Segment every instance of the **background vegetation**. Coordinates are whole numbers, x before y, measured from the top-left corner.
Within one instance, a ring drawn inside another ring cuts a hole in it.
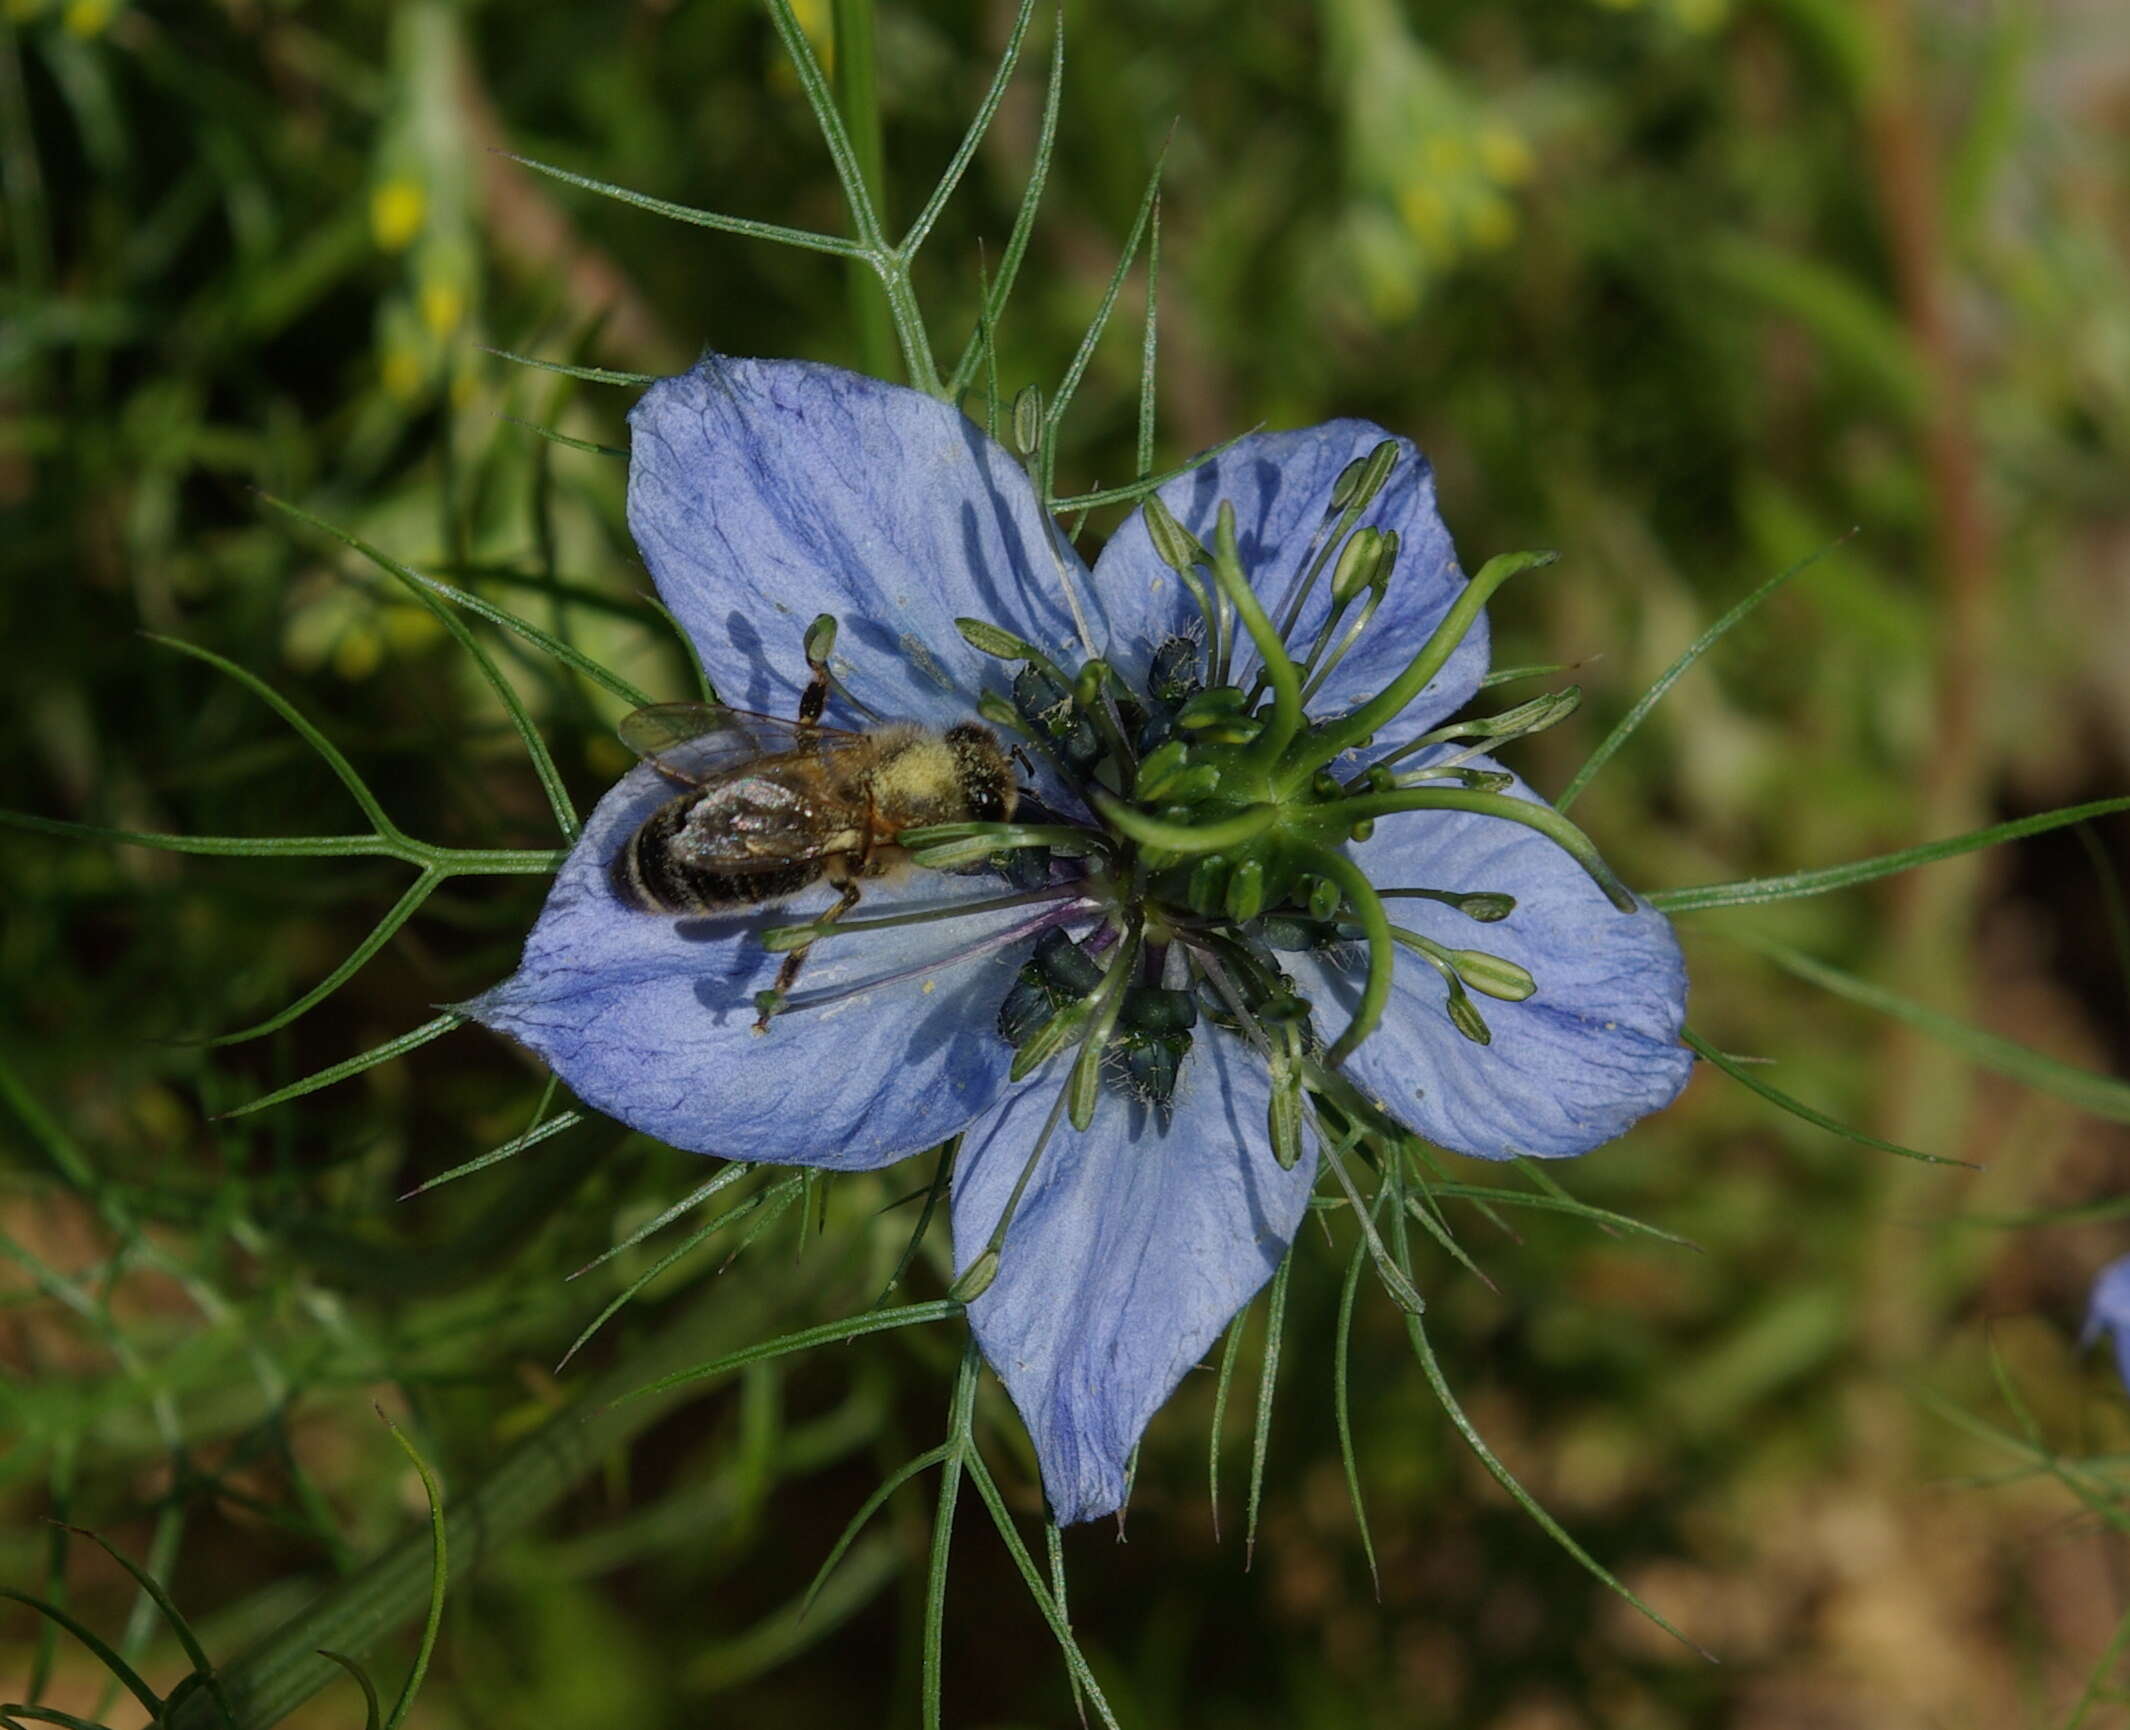
[[[1102,294],[1163,140],[1158,463],[1245,429],[1361,413],[1420,440],[1466,556],[1555,545],[1568,562],[1495,607],[1501,662],[1579,662],[1585,714],[1525,749],[1534,781],[1555,788],[1695,633],[1768,575],[1838,542],[1686,678],[1577,806],[1617,865],[1652,889],[1852,859],[2130,786],[2130,32],[2090,0],[1279,0],[1067,7],[1062,118],[1034,244],[997,342],[1004,387],[1058,378]],[[1151,1726],[1942,1726],[2122,1722],[2124,1393],[2074,1339],[2090,1271],[2124,1246],[2127,993],[2122,816],[1828,898],[1685,918],[1699,1030],[1840,1120],[1985,1169],[1904,1163],[1782,1115],[1707,1066],[1678,1107],[1560,1175],[1584,1198],[1692,1238],[1698,1251],[1537,1213],[1459,1223],[1493,1290],[1438,1257],[1423,1272],[1444,1371],[1493,1447],[1587,1546],[1723,1662],[1712,1665],[1611,1598],[1494,1486],[1438,1412],[1389,1305],[1368,1297],[1354,1321],[1353,1416],[1378,1584],[1348,1508],[1330,1390],[1343,1258],[1308,1238],[1295,1266],[1253,1550],[1243,1532],[1264,1322],[1252,1319],[1227,1404],[1217,1525],[1205,1482],[1216,1376],[1191,1384],[1151,1433],[1127,1528],[1067,1535],[1075,1629],[1124,1720]],[[67,1610],[164,1694],[194,1666],[157,1604],[70,1520],[153,1571],[218,1663],[287,1627],[373,1556],[406,1545],[409,1616],[360,1655],[389,1701],[412,1658],[427,1559],[421,1483],[373,1408],[388,1411],[460,1501],[556,1501],[452,1588],[416,1724],[914,1723],[930,1500],[900,1491],[802,1619],[796,1599],[869,1490],[941,1438],[958,1328],[907,1329],[608,1409],[616,1392],[872,1301],[906,1238],[923,1164],[765,1203],[657,1276],[558,1374],[569,1342],[691,1229],[681,1222],[566,1281],[710,1178],[708,1165],[591,1119],[413,1201],[402,1195],[528,1129],[541,1078],[472,1029],[256,1115],[224,1114],[411,1029],[508,970],[541,896],[537,874],[438,874],[461,857],[188,858],[17,827],[0,832],[0,1580]],[[876,311],[843,261],[668,222],[530,172],[501,148],[693,206],[843,233],[837,185],[789,63],[751,5],[10,1],[0,47],[0,181],[11,284],[0,320],[1,806],[47,819],[179,835],[351,835],[363,819],[316,753],[218,655],[262,680],[337,743],[404,833],[433,848],[550,850],[557,828],[504,705],[415,591],[259,496],[262,490],[556,633],[647,691],[688,689],[621,519],[625,391],[509,364],[482,345],[649,374],[717,349],[884,364]],[[1013,8],[884,2],[839,12],[873,29],[888,211],[906,224],[981,100]],[[945,1615],[949,1722],[1067,1723],[1066,1673],[997,1533],[965,1491]],[[941,350],[955,353],[1010,230],[1041,131],[1048,17],[916,275]],[[612,694],[474,620],[581,811],[621,767]],[[0,1697],[127,1724],[143,1715],[90,1649],[22,1608],[0,1619]],[[1114,484],[1134,474],[1138,320],[1131,294],[1066,423],[1061,486]],[[986,1389],[976,1434],[1030,1542],[1041,1502],[1011,1413]],[[421,873],[433,894],[341,988],[312,1000]],[[1950,1042],[1855,1000],[1855,979],[1956,1020]],[[290,1721],[359,1724],[361,1693],[343,1677]],[[2087,1070],[2077,1078],[1956,1030],[1966,1026]],[[1838,971],[1802,980],[1770,940]]]

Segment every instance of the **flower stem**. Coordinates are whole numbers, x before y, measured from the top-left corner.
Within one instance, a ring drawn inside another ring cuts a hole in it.
[[[837,109],[843,121],[858,175],[866,189],[881,230],[885,230],[883,195],[884,179],[882,126],[877,92],[872,0],[834,0],[832,18],[834,52],[832,78]],[[878,378],[892,379],[896,370],[896,337],[887,271],[866,260],[850,277],[851,306],[863,369]]]

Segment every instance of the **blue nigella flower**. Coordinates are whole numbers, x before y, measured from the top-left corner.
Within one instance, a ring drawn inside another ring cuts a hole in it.
[[[1056,1519],[1084,1521],[1121,1505],[1126,1461],[1152,1414],[1286,1254],[1316,1177],[1319,1133],[1402,1133],[1483,1158],[1578,1155],[1672,1100],[1686,1079],[1683,964],[1667,922],[1616,886],[1577,833],[1473,743],[1562,712],[1551,699],[1489,726],[1444,728],[1486,675],[1485,574],[1468,587],[1434,505],[1430,468],[1411,445],[1359,420],[1247,438],[1160,489],[1087,568],[1047,516],[1020,465],[952,406],[820,364],[714,359],[650,389],[632,414],[629,522],[659,590],[725,702],[773,717],[797,715],[824,643],[831,726],[994,724],[1023,761],[1016,819],[915,832],[918,869],[859,879],[864,902],[831,929],[823,883],[772,906],[692,918],[642,911],[616,876],[617,855],[684,788],[648,762],[605,795],[561,871],[517,972],[466,1011],[535,1050],[586,1103],[680,1147],[750,1160],[869,1170],[962,1135],[952,1192],[955,1262],[980,1346],[1029,1424]],[[803,974],[777,985],[789,951],[809,938]]]
[[[2126,1387],[2130,1389],[2130,1255],[2108,1262],[2095,1276],[2081,1338],[2081,1347],[2089,1347],[2105,1332],[2113,1336],[2119,1373]]]

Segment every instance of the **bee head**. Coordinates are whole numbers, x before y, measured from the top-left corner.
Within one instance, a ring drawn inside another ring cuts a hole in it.
[[[1017,804],[1018,792],[1010,759],[989,727],[968,721],[947,728],[942,736],[953,756],[957,778],[972,821],[1001,822],[1010,819]]]

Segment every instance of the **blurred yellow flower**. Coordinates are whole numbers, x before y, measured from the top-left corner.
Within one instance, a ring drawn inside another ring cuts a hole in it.
[[[73,35],[84,38],[91,38],[102,34],[113,20],[117,10],[116,0],[70,0],[63,15],[63,27]]]
[[[1519,224],[1515,208],[1498,193],[1488,192],[1480,196],[1467,214],[1466,227],[1473,246],[1480,251],[1497,251],[1507,246],[1515,237]]]
[[[409,347],[395,347],[386,352],[381,365],[381,383],[389,395],[402,402],[412,401],[422,393],[426,379],[426,369],[420,355]]]
[[[1502,185],[1520,185],[1529,179],[1536,164],[1530,145],[1513,129],[1497,122],[1482,126],[1476,140],[1476,149],[1482,167],[1491,178]]]
[[[419,300],[420,314],[423,323],[430,333],[438,337],[449,336],[459,328],[466,311],[466,295],[456,283],[430,281],[421,288]]]
[[[387,252],[403,251],[418,235],[426,218],[427,200],[423,187],[411,178],[395,177],[379,184],[370,195],[370,222],[373,238],[380,249]]]

